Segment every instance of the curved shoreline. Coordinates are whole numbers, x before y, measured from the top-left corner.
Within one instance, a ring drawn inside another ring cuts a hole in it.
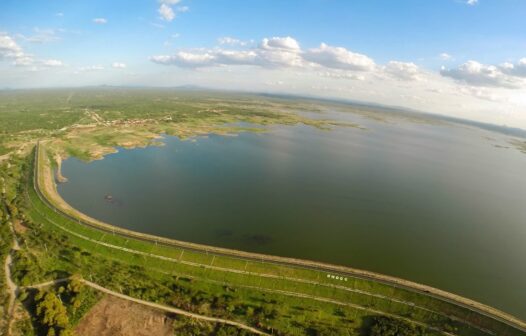
[[[38,196],[47,206],[74,221],[80,224],[113,234],[117,234],[121,236],[162,245],[176,247],[199,252],[212,253],[217,255],[256,261],[266,262],[285,266],[315,270],[319,271],[336,272],[354,277],[385,284],[394,287],[408,290],[465,308],[471,311],[495,320],[526,333],[526,323],[509,314],[470,299],[429,286],[398,278],[381,274],[349,267],[301,259],[275,256],[223,248],[188,242],[145,234],[122,228],[91,218],[72,207],[61,198],[56,189],[56,185],[53,179],[53,173],[49,164],[41,165],[41,159],[49,160],[40,149],[40,141],[35,147],[34,187]],[[45,190],[40,190],[43,185]]]

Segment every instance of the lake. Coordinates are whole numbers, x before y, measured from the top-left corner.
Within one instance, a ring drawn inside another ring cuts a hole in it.
[[[70,181],[57,186],[59,193],[72,206],[97,219],[132,230],[199,243],[256,252],[330,262],[392,275],[437,287],[486,303],[526,319],[526,155],[513,148],[497,148],[508,145],[508,136],[455,124],[425,124],[402,120],[383,122],[348,113],[334,113],[333,117],[358,123],[367,129],[339,127],[327,132],[306,126],[273,126],[265,134],[245,133],[234,136],[208,136],[182,141],[174,137],[164,137],[165,146],[120,151],[88,164],[71,157],[63,163],[63,173]]]

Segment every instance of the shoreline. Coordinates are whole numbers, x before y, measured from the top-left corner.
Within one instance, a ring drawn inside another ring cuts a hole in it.
[[[48,157],[42,154],[40,142],[35,148],[35,182],[34,187],[41,200],[52,208],[80,224],[104,231],[135,239],[186,249],[237,258],[264,261],[285,266],[312,269],[320,271],[337,272],[368,280],[386,284],[395,287],[406,289],[444,301],[467,309],[518,329],[526,332],[526,323],[518,318],[497,309],[461,296],[429,286],[390,276],[354,268],[315,261],[261,254],[199,244],[141,233],[118,227],[92,218],[82,213],[71,206],[61,198],[57,191]],[[42,157],[45,164],[41,163]]]
[[[63,176],[62,171],[62,159],[60,155],[55,155],[55,160],[57,167],[55,170],[55,174],[56,180],[58,183],[65,183],[69,180],[67,178]]]

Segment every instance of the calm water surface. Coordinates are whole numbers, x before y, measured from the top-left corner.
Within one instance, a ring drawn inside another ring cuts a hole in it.
[[[74,158],[64,161],[63,172],[70,182],[59,185],[59,192],[67,202],[90,216],[128,229],[205,244],[285,256],[298,257],[346,265],[401,277],[465,295],[526,319],[526,155],[514,149],[496,148],[496,144],[506,145],[505,136],[463,126],[425,125],[408,122],[382,123],[343,113],[339,118],[356,121],[368,129],[340,128],[330,131],[322,131],[307,126],[275,127],[267,134],[244,133],[236,137],[210,136],[183,142],[172,136],[165,139],[166,146],[119,151],[99,161],[84,163]],[[113,196],[112,202],[105,199],[106,194]]]

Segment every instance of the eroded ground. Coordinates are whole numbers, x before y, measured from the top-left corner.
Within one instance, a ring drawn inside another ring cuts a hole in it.
[[[164,336],[173,335],[173,320],[164,313],[144,306],[121,299],[110,296],[104,296],[84,317],[75,329],[77,335],[90,336],[150,336],[155,335]]]

